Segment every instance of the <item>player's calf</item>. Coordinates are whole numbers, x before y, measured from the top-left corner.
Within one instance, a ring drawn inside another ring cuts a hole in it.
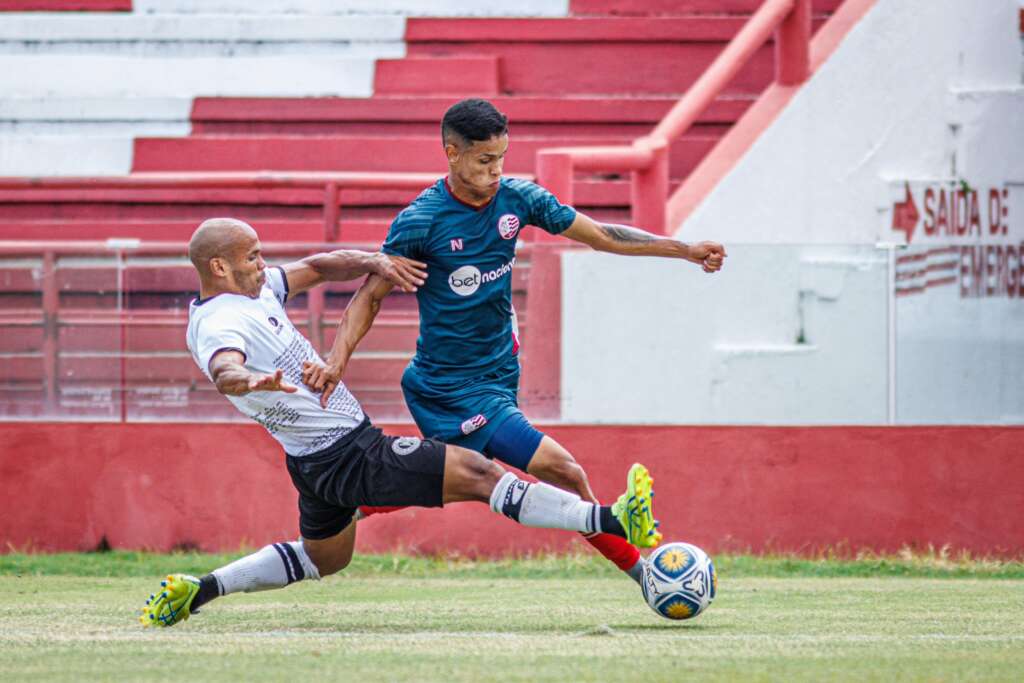
[[[647,537],[642,538],[632,530],[637,526],[629,516],[613,512],[611,507],[585,501],[577,495],[542,482],[533,483],[525,481],[474,451],[450,446],[446,450],[445,476],[443,498],[445,502],[469,500],[488,501],[492,510],[526,526],[561,529],[588,533],[601,532],[613,534],[648,546]],[[634,494],[629,505],[629,511],[638,515],[637,498]],[[646,500],[645,516],[651,513],[650,501]],[[629,529],[624,526],[623,521],[631,525]]]
[[[545,436],[530,461],[527,469],[528,473],[549,484],[577,493],[583,499],[594,503],[598,501],[591,488],[585,471],[565,448],[549,437]]]

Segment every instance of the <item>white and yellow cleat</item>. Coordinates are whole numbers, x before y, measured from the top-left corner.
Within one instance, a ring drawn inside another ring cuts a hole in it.
[[[646,467],[636,462],[629,470],[627,478],[627,489],[612,507],[612,511],[626,532],[629,542],[639,547],[655,547],[662,541],[662,535],[657,529],[659,523],[653,518],[653,480]]]
[[[142,609],[139,619],[143,626],[151,626],[168,627],[188,619],[191,614],[190,608],[199,590],[200,582],[196,577],[184,574],[173,574],[167,576],[165,580],[161,582],[161,589],[156,593],[151,595]]]

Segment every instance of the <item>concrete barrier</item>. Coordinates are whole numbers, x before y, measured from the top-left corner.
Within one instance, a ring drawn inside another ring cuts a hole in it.
[[[949,546],[982,554],[1012,555],[1024,552],[1024,530],[1016,513],[1024,507],[1023,427],[657,427],[547,426],[545,431],[569,448],[586,467],[597,494],[607,501],[617,495],[627,465],[637,459],[649,465],[655,478],[657,510],[667,538],[691,540],[710,550],[785,550],[809,552],[826,547],[894,551],[904,547]],[[115,548],[234,550],[297,535],[296,499],[278,446],[259,426],[243,424],[2,423],[0,435],[0,547],[9,550],[89,550],[105,540]],[[582,544],[575,534],[520,528],[479,504],[462,502],[443,510],[411,509],[362,521],[357,545],[362,551],[409,550],[417,552],[494,556],[545,550],[566,550]],[[411,425],[391,425],[388,433],[413,433]]]

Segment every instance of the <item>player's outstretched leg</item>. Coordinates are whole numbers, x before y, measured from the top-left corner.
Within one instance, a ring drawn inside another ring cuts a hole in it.
[[[569,451],[551,437],[545,435],[528,461],[527,471],[541,480],[577,493],[586,500],[597,502],[589,484],[585,471],[575,460]],[[638,583],[642,581],[643,567],[643,560],[638,549],[622,537],[605,533],[583,534],[585,540],[603,556]]]
[[[171,574],[162,581],[159,589],[149,597],[141,612],[140,620],[144,626],[169,627],[186,620],[204,605],[217,597],[237,592],[253,592],[281,588],[302,580],[315,580],[343,569],[351,559],[356,525],[353,521],[341,532],[325,540],[314,541],[304,540],[271,544],[199,578],[183,574]]]
[[[624,512],[616,514],[610,506],[603,506],[583,500],[577,495],[542,482],[533,483],[523,480],[477,452],[449,445],[446,449],[444,474],[443,499],[445,503],[472,500],[489,501],[492,510],[526,526],[577,531],[586,533],[603,532],[618,535],[644,547],[656,544],[656,535],[647,533],[640,523],[642,516],[652,513],[649,497],[641,504],[637,492],[643,490],[628,491],[623,500]],[[651,529],[655,523],[651,517]]]

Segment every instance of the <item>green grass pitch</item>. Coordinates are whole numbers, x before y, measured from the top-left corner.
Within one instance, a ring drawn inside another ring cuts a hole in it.
[[[119,552],[77,555],[0,555],[0,681],[162,680],[185,681],[287,680],[296,683],[311,681],[588,681],[781,680],[920,681],[1020,680],[1024,671],[1024,567],[1019,563],[952,561],[941,558],[876,558],[857,561],[771,559],[730,556],[719,558],[719,597],[706,613],[689,622],[668,622],[648,610],[637,586],[595,557],[558,557],[482,563],[383,556],[359,558],[343,575],[265,593],[229,596],[213,603],[189,621],[171,629],[141,629],[134,614],[166,571],[203,572],[230,557],[190,554],[158,556]]]

